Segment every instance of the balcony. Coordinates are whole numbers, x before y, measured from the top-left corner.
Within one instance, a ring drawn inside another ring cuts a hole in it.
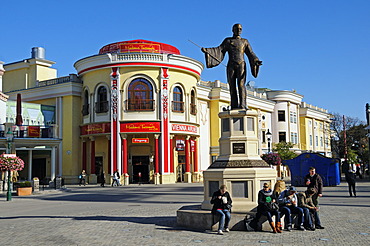
[[[12,130],[14,138],[57,138],[56,133],[55,135],[56,130],[56,126],[32,126],[24,125],[20,126],[12,125]],[[4,124],[0,125],[0,137],[6,137],[7,130]]]
[[[152,99],[143,99],[135,100],[129,99],[125,101],[127,111],[153,111],[154,109],[154,100]]]
[[[60,77],[58,78],[41,81],[36,81],[36,87],[40,87],[47,86],[64,83],[73,82],[78,83],[82,83],[82,82],[79,77],[75,74],[71,74],[68,76]]]
[[[174,112],[183,113],[184,111],[184,102],[178,101],[172,101],[172,111]]]

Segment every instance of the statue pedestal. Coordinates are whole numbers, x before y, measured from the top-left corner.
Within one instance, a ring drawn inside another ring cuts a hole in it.
[[[233,201],[232,212],[247,212],[257,206],[258,195],[258,191],[262,189],[263,183],[268,183],[272,186],[276,180],[276,171],[269,166],[266,162],[261,159],[258,152],[259,148],[259,142],[257,132],[257,113],[251,110],[232,110],[219,113],[221,120],[220,154],[218,158],[207,170],[203,172],[204,186],[204,200],[202,204],[202,209],[210,210],[212,206],[210,200],[213,192],[217,191],[222,184],[226,184]]]

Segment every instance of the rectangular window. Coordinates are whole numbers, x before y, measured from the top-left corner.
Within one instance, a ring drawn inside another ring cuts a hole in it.
[[[262,143],[266,143],[266,132],[264,129],[262,132]]]
[[[320,137],[320,142],[322,148],[323,146],[323,137]]]
[[[286,142],[286,132],[279,132],[279,142]]]
[[[278,121],[283,122],[285,122],[285,111],[283,110],[278,110]]]
[[[318,137],[317,135],[315,139],[316,140],[315,143],[317,147],[318,145]]]
[[[310,146],[314,145],[313,144],[313,138],[311,134],[310,136]]]

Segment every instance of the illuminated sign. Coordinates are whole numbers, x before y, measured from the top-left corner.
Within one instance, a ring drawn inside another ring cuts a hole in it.
[[[196,126],[181,124],[172,124],[172,131],[188,132],[191,133],[198,133],[198,130]]]
[[[160,132],[160,122],[133,122],[131,123],[121,123],[120,126],[120,131],[123,132]]]
[[[149,138],[132,138],[132,143],[149,143]]]
[[[81,135],[99,134],[110,133],[111,129],[110,128],[110,123],[96,123],[98,124],[93,124],[85,125],[81,127]]]

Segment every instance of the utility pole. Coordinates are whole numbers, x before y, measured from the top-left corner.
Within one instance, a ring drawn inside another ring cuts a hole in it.
[[[347,153],[348,155],[347,148],[347,144],[346,129],[346,119],[344,115],[343,116],[343,126],[344,142],[344,158],[347,163]]]
[[[366,115],[367,123],[368,135],[367,133],[368,141],[369,158],[368,161],[368,171],[369,173],[370,163],[370,128],[369,130],[370,126],[370,106],[368,102],[366,105]],[[370,178],[370,175],[369,176]]]

